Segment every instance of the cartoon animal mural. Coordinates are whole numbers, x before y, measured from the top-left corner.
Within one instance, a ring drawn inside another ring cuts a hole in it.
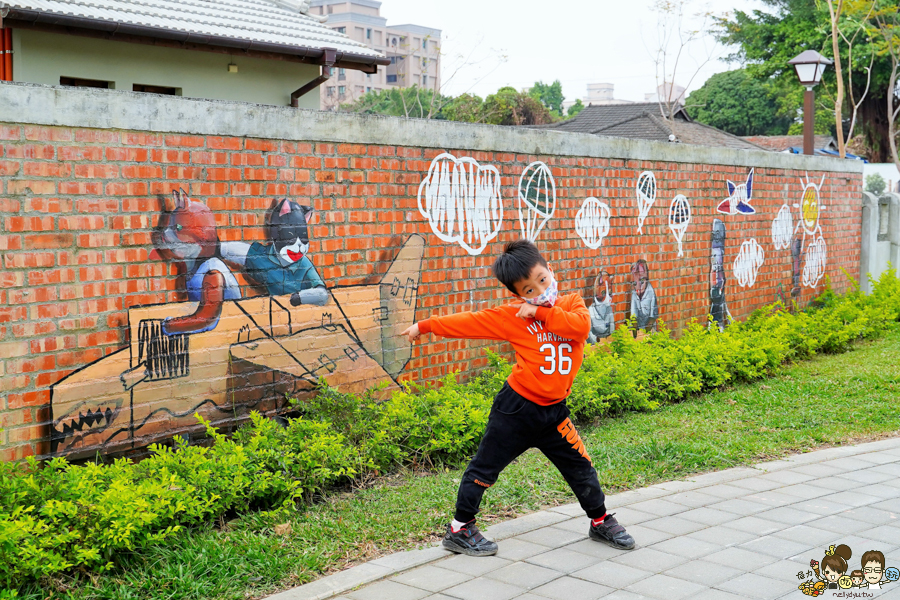
[[[443,242],[456,242],[471,255],[480,255],[489,242],[497,236],[503,224],[503,207],[500,189],[500,174],[496,167],[481,165],[470,157],[457,158],[448,152],[435,157],[431,164],[428,173],[423,179],[418,190],[418,205],[420,213],[427,219],[433,233]]]
[[[630,314],[635,320],[635,326],[637,330],[655,330],[658,313],[657,297],[650,281],[650,275],[648,263],[643,259],[639,259],[632,266],[630,270],[632,281],[632,294],[630,308]]]
[[[726,230],[724,222],[719,219],[714,219],[712,228],[711,239],[710,266],[710,308],[709,313],[721,332],[724,331],[730,317],[725,296],[725,288],[727,279],[724,267]]]
[[[591,320],[591,328],[588,338],[588,343],[593,344],[612,335],[615,328],[615,323],[613,305],[613,277],[604,267],[598,274],[593,283],[593,301],[589,309]]]
[[[645,171],[640,174],[637,180],[635,189],[639,213],[638,218],[638,233],[643,234],[642,228],[645,220],[652,206],[655,202],[657,195],[657,185],[655,175],[649,171]]]
[[[425,240],[417,234],[409,237],[378,284],[326,287],[308,257],[309,241],[307,226],[312,209],[285,199],[275,204],[267,219],[268,244],[219,243],[209,209],[180,192],[166,202],[158,230],[153,235],[160,257],[178,262],[184,268],[189,301],[129,308],[129,345],[65,377],[51,387],[51,452],[71,458],[141,447],[196,427],[195,412],[217,424],[246,415],[252,409],[270,413],[283,409],[285,394],[303,399],[313,394],[320,379],[344,392],[360,393],[380,382],[396,390],[397,378],[412,356],[411,344],[397,334],[414,322]],[[242,299],[225,261],[243,266],[247,277],[266,287],[269,294]]]
[[[520,177],[518,188],[518,217],[523,238],[533,242],[537,239],[538,234],[554,213],[556,208],[556,190],[555,181],[549,168],[544,162],[536,161],[527,166]]]
[[[752,193],[754,169],[751,170],[745,183],[741,184],[736,184],[729,180],[726,181],[729,197],[719,203],[716,210],[720,213],[728,215],[746,215],[755,214],[755,208],[750,204],[752,197]]]

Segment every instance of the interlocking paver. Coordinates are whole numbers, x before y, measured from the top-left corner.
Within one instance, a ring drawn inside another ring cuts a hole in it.
[[[456,586],[447,589],[442,592],[443,594],[464,600],[509,600],[522,595],[526,590],[523,588],[485,577],[478,577]],[[393,600],[389,596],[382,600]]]
[[[532,591],[538,595],[557,600],[595,600],[607,595],[613,591],[612,588],[573,577],[565,576],[550,582]]]
[[[686,537],[719,544],[727,547],[737,545],[754,539],[757,535],[752,533],[732,528],[724,525],[720,525],[701,530],[697,532],[687,535]]]
[[[678,536],[653,545],[651,548],[679,556],[694,559],[724,549],[724,547],[718,544],[700,540],[689,538],[685,536]]]
[[[508,566],[489,573],[484,576],[486,577],[527,589],[532,589],[559,577],[563,574],[555,570],[542,567],[533,564],[521,562],[517,562]]]
[[[515,561],[519,561],[541,553],[548,552],[548,547],[513,538],[506,540],[499,544],[499,550],[497,556],[500,558]]]
[[[451,558],[436,563],[436,566],[447,569],[470,575],[472,577],[477,577],[494,570],[507,566],[512,562],[495,556],[483,557],[474,557],[463,555],[458,555]]]
[[[790,540],[800,541],[808,544],[812,546],[820,546],[824,544],[831,544],[834,540],[834,532],[820,528],[818,522],[811,522],[813,523],[791,527],[773,533],[772,536]]]
[[[400,574],[392,578],[393,581],[432,592],[438,592],[471,579],[471,575],[445,569],[431,565],[427,565]]]
[[[500,542],[499,556],[480,558],[445,554],[439,547],[391,555],[274,596],[272,600],[588,600],[602,597],[611,600],[809,600],[798,588],[797,574],[808,572],[810,559],[821,560],[829,544],[845,543],[853,549],[852,563],[855,569],[865,548],[881,550],[891,564],[900,563],[900,437],[864,445],[837,447],[746,468],[706,474],[609,496],[607,505],[636,540],[637,548],[631,551],[615,549],[587,538],[589,523],[578,504],[563,505],[490,527],[485,533]],[[884,600],[900,600],[900,583],[877,594]]]
[[[706,556],[704,560],[727,566],[731,566],[749,571],[751,571],[779,560],[771,556],[751,551],[741,548],[732,547]]]
[[[346,595],[353,600],[420,600],[431,593],[421,589],[408,586],[392,581],[381,581]]]
[[[587,534],[586,529],[581,532],[570,531],[553,527],[546,527],[514,537],[516,539],[541,545],[551,548],[557,548],[579,540],[585,538]]]
[[[662,574],[656,574],[651,577],[635,583],[627,587],[626,589],[646,596],[663,600],[677,600],[687,597],[692,597],[707,588],[707,586]]]
[[[738,546],[740,548],[784,559],[812,550],[815,546],[814,544],[785,539],[774,536],[764,536]]]
[[[712,586],[745,573],[742,569],[721,565],[703,560],[693,560],[666,571],[664,571],[664,574],[703,585]]]
[[[716,588],[728,592],[761,600],[771,600],[792,592],[798,587],[792,583],[766,577],[753,573],[747,573],[717,585]]]
[[[613,562],[630,566],[636,568],[654,573],[659,573],[689,561],[687,558],[677,556],[658,550],[651,548],[641,548],[611,559],[609,559]]]
[[[651,577],[654,573],[652,572],[608,561],[604,561],[581,570],[571,573],[572,577],[583,579],[611,587],[616,588],[623,588],[638,581]]]
[[[561,573],[569,573],[583,568],[596,562],[596,558],[587,554],[564,548],[560,548],[529,558],[526,562],[555,570]],[[593,542],[589,540],[584,540],[599,546],[599,542]]]

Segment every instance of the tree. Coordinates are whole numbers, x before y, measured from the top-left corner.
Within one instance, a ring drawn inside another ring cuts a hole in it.
[[[697,121],[723,130],[734,135],[744,136],[753,135],[785,135],[791,124],[791,119],[777,114],[778,107],[766,85],[751,78],[746,70],[739,69],[713,75],[701,87],[690,94],[686,101],[686,111]]]
[[[718,37],[721,42],[737,46],[737,51],[727,59],[743,62],[750,76],[759,81],[768,82],[777,101],[780,115],[794,118],[802,107],[803,89],[788,61],[806,49],[815,49],[827,56],[833,55],[834,45],[831,33],[831,17],[826,3],[813,0],[762,0],[768,11],[755,10],[750,13],[736,10],[732,16],[718,19]],[[858,99],[859,122],[869,160],[876,162],[887,162],[890,156],[889,127],[887,108],[891,62],[887,53],[879,53],[869,34],[865,39],[859,38],[852,46],[852,58],[849,44],[840,45],[838,49],[846,71],[862,72],[871,66],[871,78],[854,77],[847,85],[849,97]],[[817,88],[817,116],[821,107],[826,108],[833,128],[839,122],[835,116],[837,82],[834,68],[825,70],[822,82]],[[843,14],[856,20],[863,4],[856,2],[860,7],[850,6],[853,0],[845,0]],[[849,31],[856,25],[844,20],[841,29]]]
[[[575,116],[579,114],[585,107],[581,99],[579,97],[572,106],[569,107],[567,113],[570,118]]]
[[[481,122],[500,125],[534,125],[550,123],[554,120],[548,108],[541,102],[535,98],[519,91],[512,87],[502,87],[494,94],[487,96],[484,102]]]
[[[374,90],[365,94],[353,102],[342,104],[340,108],[343,111],[406,117],[411,118],[440,118],[441,109],[451,100],[429,89],[420,88],[415,85],[409,88],[390,88],[379,91]]]
[[[865,177],[865,191],[869,192],[879,197],[884,191],[886,187],[886,183],[882,176],[878,173],[873,173]]]
[[[557,79],[551,84],[545,84],[541,81],[536,82],[532,88],[528,91],[529,96],[538,100],[546,106],[554,116],[561,117],[563,113],[562,109],[562,105],[565,99],[562,90],[561,82]]]

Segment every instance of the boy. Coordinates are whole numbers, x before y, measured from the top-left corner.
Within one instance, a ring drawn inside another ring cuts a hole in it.
[[[569,417],[565,399],[570,393],[573,380],[582,362],[583,348],[591,326],[589,313],[581,297],[575,294],[558,297],[557,284],[547,263],[533,243],[524,240],[508,243],[493,266],[494,275],[522,302],[485,310],[431,318],[414,325],[403,332],[412,343],[423,333],[433,333],[444,337],[509,341],[516,352],[516,363],[508,380],[495,398],[484,435],[477,452],[464,473],[459,488],[454,519],[448,526],[442,544],[451,551],[472,556],[495,555],[499,546],[481,535],[475,523],[483,493],[495,483],[501,471],[530,447],[538,447],[560,471],[574,492],[591,521],[589,536],[617,548],[633,549],[635,541],[605,508],[605,497],[585,447]]]

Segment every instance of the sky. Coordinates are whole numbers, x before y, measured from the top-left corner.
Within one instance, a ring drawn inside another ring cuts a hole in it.
[[[442,92],[451,95],[469,92],[483,97],[508,84],[519,89],[529,87],[536,81],[561,81],[566,100],[586,97],[588,83],[613,83],[617,99],[643,101],[645,93],[655,91],[657,79],[654,55],[660,46],[658,31],[659,20],[653,9],[656,0],[557,0],[553,2],[529,0],[382,0],[381,15],[388,19],[388,25],[410,23],[442,29]],[[729,54],[729,49],[717,44],[702,20],[688,16],[680,29],[700,31],[698,39],[687,46],[687,57],[679,61],[674,81],[690,90],[700,87],[711,74],[738,68],[716,59]],[[687,0],[687,14],[692,15],[702,12],[723,14],[736,9],[747,11],[761,7],[760,0]],[[671,32],[677,30],[677,19],[662,20]],[[674,57],[680,44],[672,37],[669,56]],[[670,59],[668,73],[672,72]]]

